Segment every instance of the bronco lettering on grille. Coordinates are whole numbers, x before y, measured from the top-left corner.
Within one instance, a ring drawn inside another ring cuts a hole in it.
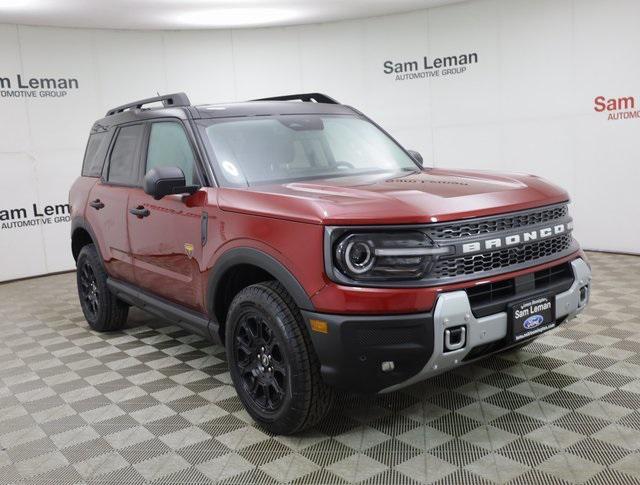
[[[572,221],[565,223],[561,223],[551,226],[500,237],[496,237],[479,241],[471,242],[462,244],[462,253],[467,254],[517,245],[542,239],[552,236],[562,234],[572,229]]]

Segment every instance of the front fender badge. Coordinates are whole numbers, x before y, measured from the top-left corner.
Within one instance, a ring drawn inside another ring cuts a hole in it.
[[[189,259],[191,259],[193,256],[193,252],[194,248],[193,244],[189,243],[185,243],[184,246],[185,251]]]

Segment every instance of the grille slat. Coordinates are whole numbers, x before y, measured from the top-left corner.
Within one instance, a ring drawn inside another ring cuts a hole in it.
[[[533,211],[523,214],[516,214],[484,219],[479,221],[462,222],[435,226],[427,230],[427,234],[434,240],[444,240],[455,239],[510,230],[539,224],[543,224],[550,221],[563,218],[568,215],[568,209],[567,205],[562,205]]]
[[[559,236],[550,238],[532,243],[510,248],[506,248],[486,253],[438,260],[435,264],[430,276],[442,279],[451,278],[496,270],[520,264],[539,260],[562,252],[570,248],[572,244],[572,237],[568,233]]]

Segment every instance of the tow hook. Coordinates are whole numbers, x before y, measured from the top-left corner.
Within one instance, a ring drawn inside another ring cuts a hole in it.
[[[466,343],[466,325],[459,325],[461,326],[452,327],[445,329],[444,334],[444,348],[445,352],[453,351],[460,349],[464,347]]]

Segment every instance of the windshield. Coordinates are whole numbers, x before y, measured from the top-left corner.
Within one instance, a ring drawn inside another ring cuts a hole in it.
[[[214,120],[203,120],[202,130],[215,164],[219,182],[224,186],[246,186],[276,182],[284,182],[317,178],[327,178],[376,172],[418,171],[418,166],[394,141],[369,121],[355,116],[307,115],[283,115],[279,116]]]

